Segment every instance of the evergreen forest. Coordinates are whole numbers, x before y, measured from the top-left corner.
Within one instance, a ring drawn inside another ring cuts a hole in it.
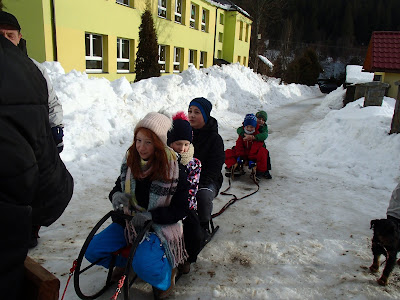
[[[251,0],[233,0],[234,3],[248,12],[253,20],[250,53],[249,66],[258,72],[269,74],[266,68],[257,57],[259,54],[267,56],[275,65],[278,61],[280,71],[285,72],[290,62],[310,48],[314,49],[320,61],[330,58],[334,61],[339,60],[346,64],[363,64],[372,31],[400,31],[400,0],[394,0]]]

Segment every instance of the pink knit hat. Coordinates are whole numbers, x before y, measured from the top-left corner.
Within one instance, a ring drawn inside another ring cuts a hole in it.
[[[161,113],[155,112],[149,112],[143,119],[139,121],[135,127],[134,132],[135,130],[135,133],[138,128],[146,128],[152,131],[159,137],[161,141],[165,144],[167,143],[167,134],[168,132],[171,128],[172,124],[172,120],[167,116]]]

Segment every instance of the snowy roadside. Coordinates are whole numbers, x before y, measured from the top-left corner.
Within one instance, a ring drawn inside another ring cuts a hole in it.
[[[78,80],[74,77],[74,84],[84,86],[84,90],[71,98],[67,98],[68,79],[59,79],[57,86],[64,93],[63,104],[66,108],[69,125],[70,153],[66,152],[62,158],[75,177],[75,193],[68,208],[59,220],[48,228],[42,228],[38,247],[30,251],[30,255],[61,279],[61,294],[67,280],[69,270],[91,228],[111,207],[107,197],[119,172],[120,161],[132,138],[128,130],[145,109],[140,106],[152,95],[163,93],[150,89],[164,85],[164,90],[179,89],[182,94],[171,94],[169,98],[154,103],[154,108],[167,107],[171,110],[185,109],[194,85],[204,89],[202,93],[215,97],[215,109],[212,114],[218,119],[226,148],[231,147],[236,137],[235,130],[246,112],[261,109],[268,110],[270,134],[267,141],[272,161],[272,181],[262,181],[260,190],[257,194],[236,203],[215,220],[220,229],[215,238],[203,251],[189,274],[181,278],[171,299],[399,299],[399,269],[395,269],[389,287],[379,287],[375,281],[378,275],[372,275],[366,269],[372,261],[369,224],[371,219],[384,217],[391,192],[399,175],[398,165],[388,165],[389,161],[394,161],[400,147],[400,138],[383,134],[388,122],[387,116],[381,116],[387,108],[360,110],[356,107],[332,112],[326,105],[333,105],[329,98],[340,99],[343,91],[339,89],[326,97],[299,86],[276,86],[274,82],[262,83],[244,69],[239,69],[242,75],[237,75],[238,70],[232,69],[214,70],[207,76],[222,76],[225,87],[208,85],[209,78],[193,70],[169,80],[163,78],[135,85],[136,95],[124,93],[126,101],[136,101],[139,105],[128,108],[120,103],[120,99],[106,86],[97,87],[100,81],[89,81],[94,86],[86,88],[87,79]],[[232,191],[239,195],[252,191],[256,187],[246,176],[233,183]],[[151,299],[151,292],[147,284],[139,283],[133,287],[133,299]],[[231,198],[219,195],[214,202],[214,212]],[[345,150],[346,144],[367,153],[355,159],[354,152]],[[337,137],[331,131],[333,126],[344,141],[344,145],[336,142],[329,148],[329,139],[337,142]],[[368,139],[358,132],[358,128],[365,129],[376,144],[364,143]],[[78,299],[71,283],[65,299]],[[364,121],[359,114],[371,113],[371,120]],[[123,81],[117,89],[117,82],[112,82],[114,91],[122,91]],[[114,290],[111,290],[99,299],[109,299]],[[387,157],[373,157],[375,149]],[[344,133],[339,126],[349,123]],[[369,177],[358,174],[361,168]],[[95,99],[91,105],[86,99]],[[97,95],[90,96],[96,89]]]

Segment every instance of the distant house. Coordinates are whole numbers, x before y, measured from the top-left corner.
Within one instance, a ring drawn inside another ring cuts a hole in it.
[[[159,63],[162,74],[179,73],[193,66],[199,69],[211,66],[215,59],[248,66],[252,19],[249,14],[229,0],[77,0],[3,0],[6,10],[17,17],[22,28],[21,32],[26,41],[29,56],[40,62],[47,61],[59,61],[67,73],[73,69],[87,73],[92,77],[104,77],[112,81],[123,76],[132,82],[135,78],[135,61],[139,38],[139,28],[143,11],[149,5],[153,14],[159,45]]]
[[[374,31],[372,34],[369,44],[366,57],[363,66],[363,70],[369,72],[375,72],[374,81],[378,81],[390,84],[387,94],[388,97],[397,98],[398,87],[393,83],[400,80],[400,31]]]

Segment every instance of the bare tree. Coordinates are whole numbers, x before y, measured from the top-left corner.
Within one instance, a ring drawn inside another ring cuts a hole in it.
[[[270,23],[282,22],[282,11],[287,5],[287,0],[239,0],[235,2],[249,13],[253,20],[250,45],[250,54],[249,63],[251,68],[255,71],[257,71],[259,67],[259,61],[258,54],[264,54],[266,48],[266,44],[268,31],[268,27]]]

